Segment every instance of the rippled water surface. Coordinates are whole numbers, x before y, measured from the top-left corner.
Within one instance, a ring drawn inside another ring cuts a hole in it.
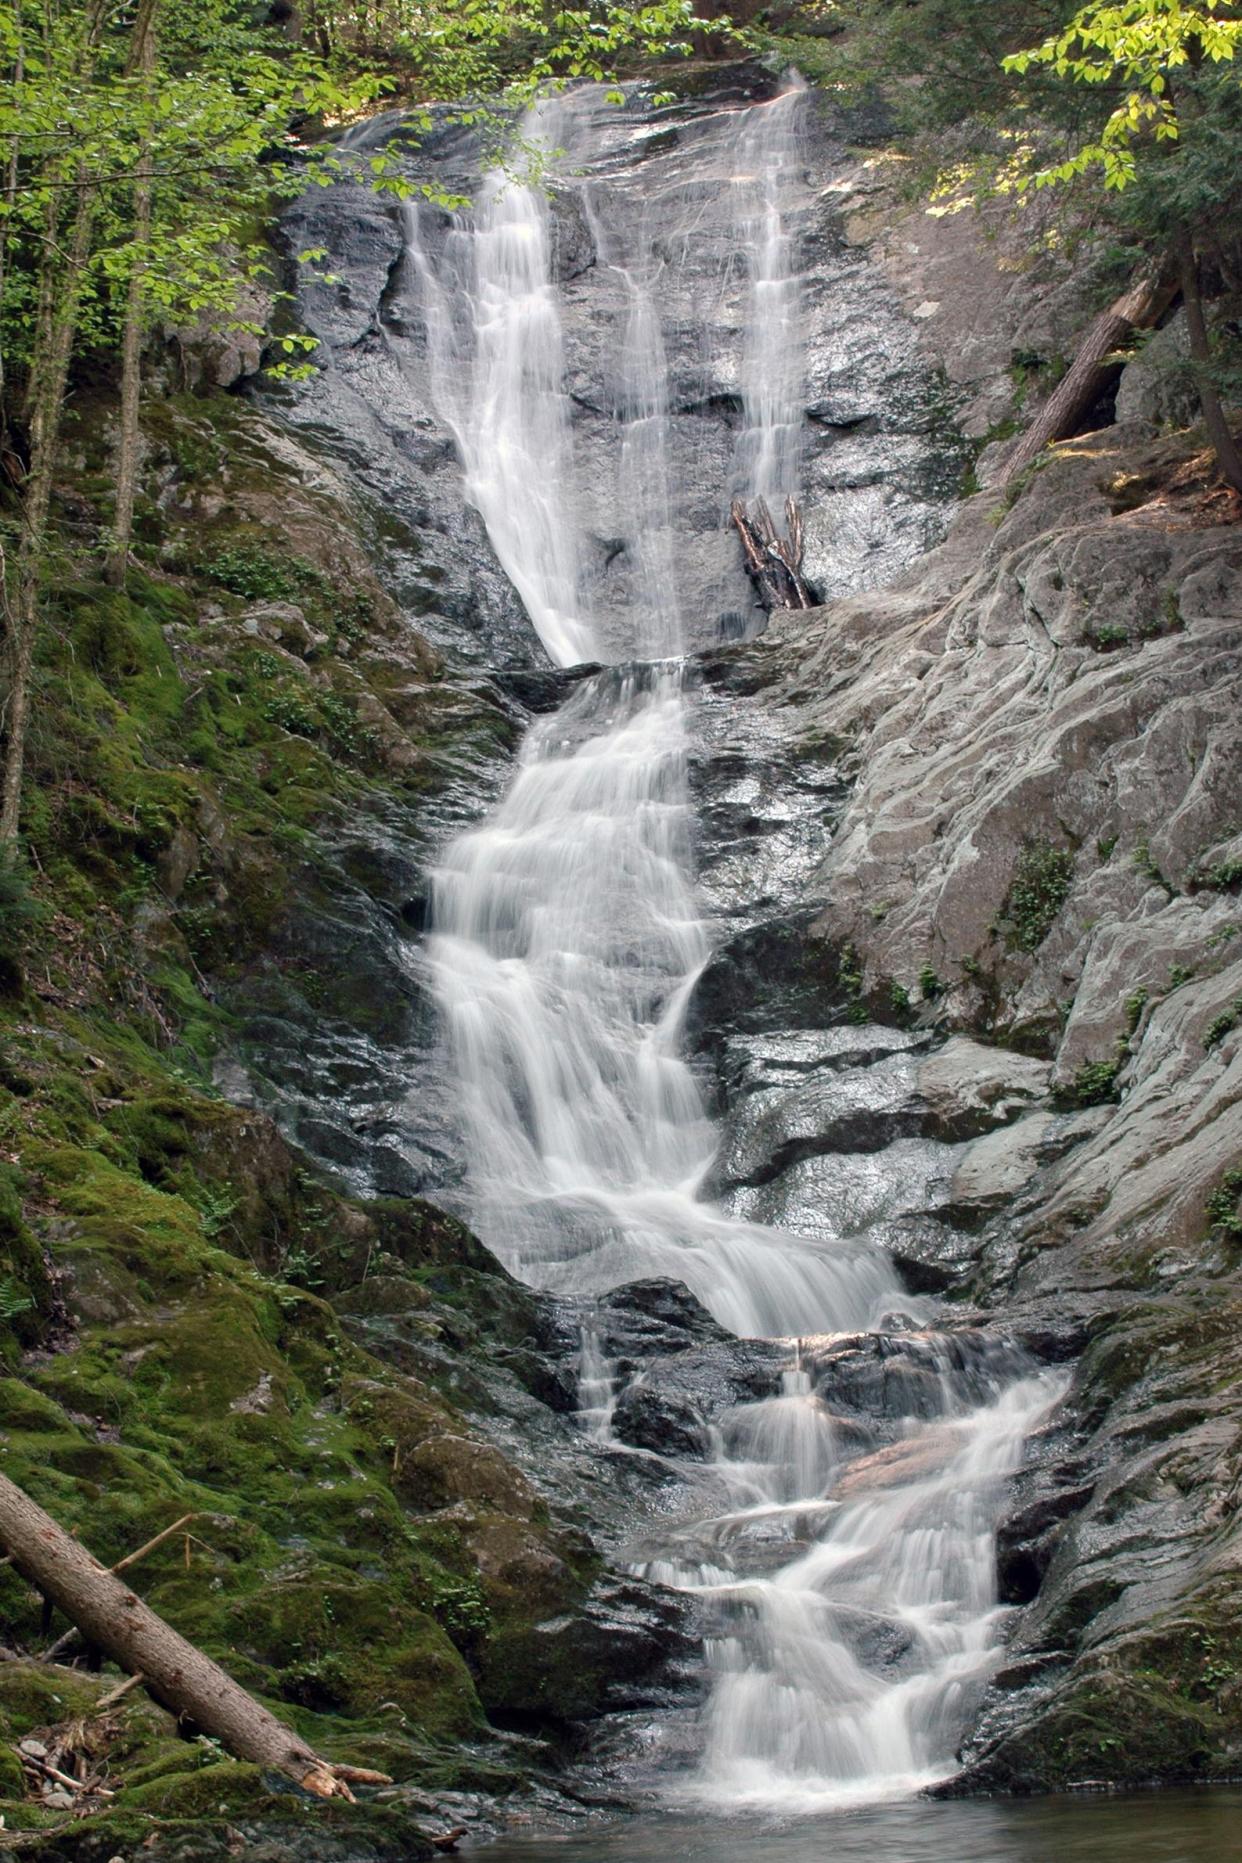
[[[1242,1791],[1123,1796],[1067,1797],[1015,1802],[932,1803],[919,1801],[782,1825],[754,1820],[665,1819],[629,1822],[592,1833],[505,1840],[485,1850],[488,1863],[535,1863],[535,1859],[571,1863],[763,1863],[1070,1863],[1079,1858],[1096,1863],[1230,1863],[1242,1857]]]

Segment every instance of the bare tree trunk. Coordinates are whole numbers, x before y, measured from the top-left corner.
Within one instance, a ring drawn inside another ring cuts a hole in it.
[[[138,1599],[122,1578],[102,1565],[8,1478],[0,1474],[0,1542],[16,1569],[79,1627],[86,1638],[131,1673],[141,1675],[145,1687],[170,1711],[193,1722],[240,1758],[281,1772],[318,1796],[353,1798],[346,1779],[360,1776],[356,1769],[337,1769],[310,1750],[299,1737]]]
[[[132,529],[140,438],[141,355],[144,324],[144,280],[152,222],[153,166],[148,146],[138,161],[134,185],[133,263],[130,270],[122,345],[122,372],[120,422],[117,457],[117,481],[112,544],[104,567],[105,581],[116,589],[124,586]],[[134,24],[130,66],[142,78],[143,109],[149,105],[156,46],[155,23],[159,0],[145,0]]]
[[[1187,230],[1179,239],[1177,248],[1180,280],[1187,320],[1190,354],[1195,367],[1198,394],[1205,425],[1222,475],[1234,490],[1242,495],[1242,450],[1231,429],[1210,374],[1212,359],[1210,338],[1203,309],[1198,260],[1191,235]]]
[[[5,213],[0,220],[0,304],[3,300],[7,274],[8,230],[14,219],[17,201],[21,145],[20,131],[15,130],[11,138],[5,179],[4,196]],[[19,36],[14,59],[12,92],[16,114],[20,120],[21,102],[25,77],[25,60],[24,47]],[[0,443],[5,440],[8,432],[7,375],[2,348],[0,348]],[[19,35],[21,27],[19,14],[16,22]]]
[[[29,397],[30,464],[24,483],[15,589],[7,606],[3,664],[7,675],[4,720],[5,738],[3,774],[0,780],[0,851],[13,847],[18,837],[29,706],[29,691],[39,613],[39,594],[69,360],[74,339],[82,273],[87,260],[95,208],[93,187],[79,174],[77,206],[58,297],[49,279],[41,303]]]
[[[1007,464],[1001,482],[1007,485],[1049,445],[1070,435],[1109,380],[1105,360],[1133,330],[1152,327],[1176,296],[1177,284],[1167,271],[1147,271],[1090,326],[1070,367]]]
[[[59,222],[56,187],[49,192],[48,233],[40,274],[36,328],[27,399],[31,461],[25,478],[14,593],[5,599],[3,661],[7,685],[3,717],[5,743],[0,778],[0,856],[14,847],[18,838],[29,707],[29,691],[39,611],[39,590],[59,443],[64,396],[96,206],[96,189],[83,159],[74,168],[75,205],[64,263],[57,265]],[[105,12],[105,0],[92,0],[86,23],[80,81],[87,85],[92,79]]]

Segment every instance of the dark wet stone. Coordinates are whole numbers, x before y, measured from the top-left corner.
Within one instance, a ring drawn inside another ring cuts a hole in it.
[[[656,1278],[627,1283],[604,1294],[599,1303],[601,1313],[652,1322],[657,1331],[652,1336],[659,1339],[661,1350],[670,1350],[669,1332],[684,1337],[687,1342],[730,1337],[689,1289],[682,1283],[670,1279]],[[625,1335],[631,1341],[637,1336],[631,1328]]]
[[[618,1400],[613,1415],[613,1430],[621,1441],[666,1457],[702,1457],[706,1452],[708,1441],[705,1420],[696,1405],[687,1397],[662,1389],[641,1379],[629,1385]]]

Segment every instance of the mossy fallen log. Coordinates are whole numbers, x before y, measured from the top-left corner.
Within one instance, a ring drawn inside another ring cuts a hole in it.
[[[8,1478],[0,1474],[0,1544],[17,1570],[78,1627],[85,1637],[141,1682],[161,1705],[220,1742],[237,1757],[284,1774],[318,1797],[351,1799],[350,1782],[387,1783],[386,1776],[331,1764],[309,1749],[294,1732],[141,1601],[118,1574],[105,1567]]]

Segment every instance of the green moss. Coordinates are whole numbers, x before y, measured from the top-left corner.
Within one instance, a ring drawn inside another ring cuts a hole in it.
[[[1242,1639],[1228,1601],[1204,1596],[1179,1615],[1162,1614],[1126,1640],[1120,1653],[1105,1663],[1083,1663],[1073,1684],[1054,1700],[1053,1708],[1025,1733],[1012,1763],[1019,1780],[1037,1782],[1044,1791],[1104,1778],[1114,1785],[1208,1782],[1232,1777],[1235,1771],[1236,1707],[1242,1676]]]
[[[861,1024],[868,1020],[868,1010],[863,991],[863,973],[861,961],[854,946],[848,943],[841,947],[838,963],[838,979],[846,1000],[848,1020]]]
[[[51,1301],[51,1288],[41,1251],[24,1219],[16,1174],[10,1166],[0,1166],[0,1365],[13,1361],[22,1349],[37,1341],[45,1324]]]
[[[239,486],[270,495],[271,461],[246,455],[247,411],[220,398],[143,415],[156,456],[205,487],[227,461],[228,497],[174,535],[149,499],[142,541],[173,572],[133,571],[123,594],[104,588],[88,565],[63,575],[40,649],[24,830],[33,858],[7,891],[0,875],[0,1134],[22,1172],[0,1165],[0,1468],[110,1564],[189,1514],[188,1528],[142,1559],[133,1582],[152,1606],[319,1746],[367,1764],[382,1745],[399,1777],[512,1786],[513,1765],[473,1746],[488,1735],[476,1681],[493,1643],[575,1610],[594,1574],[594,1549],[560,1530],[507,1458],[473,1435],[461,1391],[488,1403],[484,1366],[537,1379],[541,1309],[459,1222],[415,1200],[365,1206],[342,1197],[292,1154],[269,1121],[214,1096],[209,1062],[234,1033],[221,997],[279,938],[292,894],[325,892],[337,875],[319,832],[359,808],[385,809],[459,770],[462,746],[488,756],[512,746],[518,726],[498,702],[462,697],[404,627],[391,666],[373,649],[386,611],[378,589],[237,516]],[[139,1855],[158,1818],[161,1843],[222,1844],[233,1816],[299,1832],[302,1803],[178,1734],[159,1709],[130,1697],[115,1758],[119,1798],[107,1815],[81,1821],[48,1856]],[[88,1711],[102,1683],[12,1662],[0,1665],[0,1740]],[[320,636],[300,659],[238,626],[244,602],[294,600]],[[12,1567],[0,1567],[0,1641],[22,1650],[47,1646],[41,1602]],[[384,770],[366,718],[368,693],[397,692],[418,749],[407,770]],[[393,1859],[424,1854],[405,1811],[354,1808],[348,1827]],[[424,1384],[404,1374],[413,1315],[434,1345]],[[284,978],[288,987],[338,989],[321,963]],[[9,1831],[46,1815],[23,1799],[0,1804]],[[351,1015],[368,1010],[344,967],[338,986]],[[102,432],[81,483],[104,486]],[[365,638],[371,651],[348,662],[335,649]],[[0,1795],[22,1783],[0,1766]],[[315,1829],[338,1814],[315,1805]]]

